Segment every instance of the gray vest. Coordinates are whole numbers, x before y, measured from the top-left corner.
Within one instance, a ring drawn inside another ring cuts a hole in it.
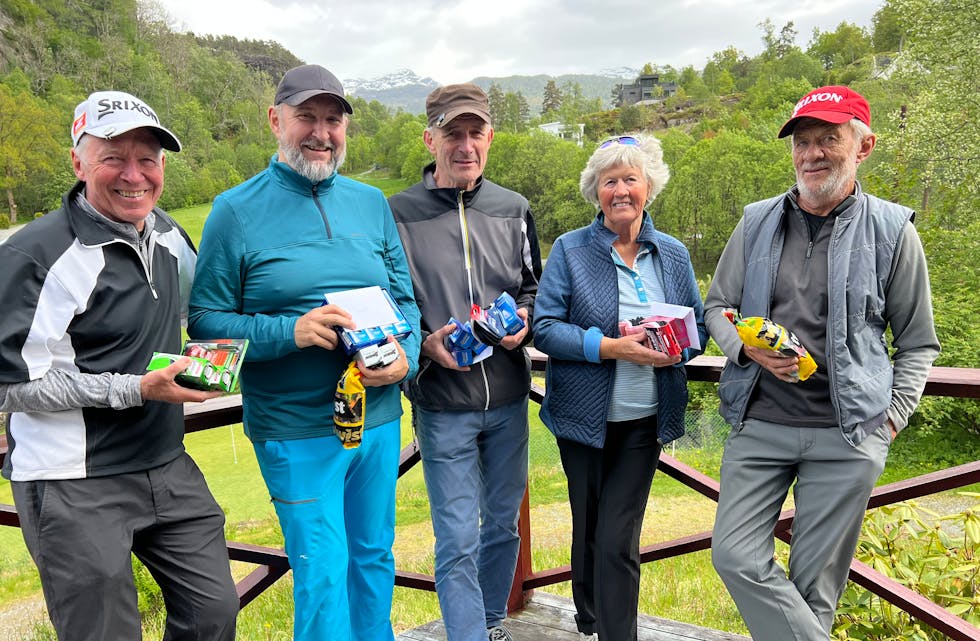
[[[891,400],[892,368],[884,335],[887,323],[884,314],[886,292],[893,258],[906,222],[914,219],[914,211],[858,191],[855,203],[837,217],[828,254],[828,306],[826,354],[831,398],[845,439],[856,445],[881,424]],[[744,213],[745,273],[740,312],[744,316],[768,316],[773,288],[783,245],[784,195],[746,206]],[[747,367],[739,367],[732,363],[726,364],[720,382],[721,413],[730,424],[737,425],[743,420],[750,395],[762,369],[754,362]]]

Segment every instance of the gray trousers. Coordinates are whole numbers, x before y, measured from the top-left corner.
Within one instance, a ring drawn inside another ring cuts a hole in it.
[[[48,613],[60,641],[130,641],[143,638],[131,563],[131,552],[145,564],[161,588],[167,611],[165,641],[233,641],[239,604],[231,574],[223,530],[224,516],[211,494],[199,469],[186,453],[173,461],[148,471],[85,479],[12,482],[11,486],[25,541],[39,571]]]
[[[734,429],[726,442],[721,471],[721,491],[712,540],[712,561],[741,613],[755,641],[828,641],[838,601],[844,589],[871,491],[884,467],[892,437],[884,425],[855,448],[846,442],[839,428],[801,428],[747,419],[739,429]],[[790,486],[793,486],[796,513],[792,528],[788,575],[774,559],[774,528]]]

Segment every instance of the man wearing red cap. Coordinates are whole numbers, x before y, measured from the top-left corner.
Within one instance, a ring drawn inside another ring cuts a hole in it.
[[[800,100],[778,137],[791,136],[796,183],[787,193],[747,206],[722,255],[704,306],[709,331],[728,358],[719,387],[722,414],[732,426],[722,463],[721,489],[712,542],[713,563],[736,603],[755,641],[827,641],[857,542],[869,496],[885,464],[890,443],[916,407],[939,345],[934,329],[927,268],[912,210],[864,193],[856,179],[857,167],[872,153],[875,143],[867,100],[846,86],[816,88]],[[796,334],[818,364],[817,371],[803,382],[798,379],[798,358],[744,345],[723,311],[736,307],[743,316],[767,317]],[[788,573],[774,560],[774,527],[791,485],[796,507]],[[886,344],[885,328],[892,330],[891,346]]]

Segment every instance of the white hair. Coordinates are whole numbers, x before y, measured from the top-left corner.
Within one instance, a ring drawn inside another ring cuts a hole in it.
[[[584,198],[595,206],[599,206],[598,185],[601,174],[613,167],[626,166],[642,170],[645,179],[649,186],[646,205],[649,205],[662,190],[668,181],[670,172],[663,160],[663,152],[659,141],[653,136],[630,134],[629,135],[609,137],[593,153],[580,177],[580,190]],[[637,144],[623,144],[616,141],[623,138],[631,138],[636,140]]]

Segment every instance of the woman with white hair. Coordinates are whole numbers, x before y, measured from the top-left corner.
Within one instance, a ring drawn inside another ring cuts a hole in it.
[[[656,230],[646,209],[670,177],[659,143],[653,136],[626,135],[610,138],[599,145],[580,176],[581,195],[600,209],[591,225],[563,234],[553,245],[539,285],[534,318],[535,346],[550,356],[541,419],[555,435],[567,480],[573,521],[571,559],[573,595],[580,638],[607,641],[635,641],[640,570],[639,541],[645,507],[662,446],[683,434],[688,391],[683,363],[701,351],[688,348],[681,355],[669,355],[644,344],[645,333],[619,336],[618,322],[651,315],[651,303],[660,302],[693,307],[702,346],[706,340],[702,302],[687,249],[679,240]]]

